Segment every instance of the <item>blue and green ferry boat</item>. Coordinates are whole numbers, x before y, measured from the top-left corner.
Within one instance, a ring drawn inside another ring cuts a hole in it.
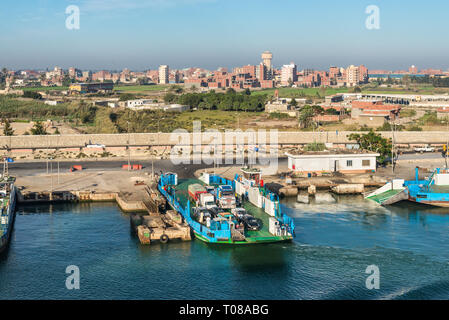
[[[235,180],[228,180],[219,176],[205,173],[198,179],[182,179],[178,181],[178,177],[174,172],[161,175],[158,185],[158,189],[173,209],[180,213],[191,228],[196,238],[207,243],[214,244],[248,245],[253,244],[283,242],[293,240],[295,227],[293,219],[282,212],[278,196],[264,189],[260,171],[252,169],[243,169],[243,175],[236,175]],[[221,218],[214,219],[207,224],[199,222],[194,215],[194,210],[197,205],[188,192],[188,187],[193,184],[200,184],[204,186],[217,188],[223,185],[231,186],[237,197],[242,198],[241,207],[260,222],[260,227],[257,231],[238,228],[238,218],[232,214],[231,209],[225,219]]]

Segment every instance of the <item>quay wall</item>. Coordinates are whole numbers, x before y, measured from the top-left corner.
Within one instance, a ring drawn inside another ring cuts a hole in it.
[[[27,192],[23,194],[19,190],[18,195],[18,202],[24,204],[40,203],[63,202],[111,202],[116,201],[120,208],[125,212],[142,212],[147,211],[147,209],[142,201],[128,201],[121,197],[119,193],[98,193],[86,191],[66,191],[44,192]]]
[[[117,134],[110,134],[66,135],[24,136],[0,137],[0,148],[5,149],[24,150],[47,149],[58,149],[87,150],[86,146],[90,144],[97,144],[104,145],[109,148],[130,146],[131,150],[136,147],[163,146],[173,147],[177,145],[181,146],[212,145],[226,144],[224,135],[220,138],[215,138],[214,134],[202,132],[201,137],[191,133],[181,133],[177,134],[167,133]],[[271,136],[270,131],[261,132],[255,134],[256,140],[254,141],[247,132],[243,134],[238,132],[228,133],[229,137],[234,145],[241,139],[244,144],[249,144],[256,143],[260,145],[272,143],[282,146],[293,145],[299,145],[317,142],[323,143],[346,144],[355,143],[347,138],[352,133],[361,133],[359,132],[338,132],[334,131],[330,132],[277,132],[277,138]],[[446,143],[449,132],[430,131],[426,132],[395,132],[395,142],[399,144],[442,144]],[[392,132],[380,132],[386,138],[392,138]]]

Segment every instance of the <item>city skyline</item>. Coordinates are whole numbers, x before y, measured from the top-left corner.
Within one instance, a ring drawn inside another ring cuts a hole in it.
[[[35,1],[26,0],[16,3],[9,3],[0,7],[0,25],[4,31],[0,36],[4,48],[0,60],[0,66],[15,69],[43,69],[57,65],[66,69],[74,65],[81,69],[103,70],[120,70],[126,68],[133,70],[157,69],[160,64],[168,64],[174,69],[197,67],[213,70],[219,67],[231,67],[259,64],[259,53],[269,49],[274,55],[273,65],[278,68],[293,61],[298,65],[298,69],[327,69],[330,65],[343,66],[364,64],[370,69],[406,69],[411,65],[416,65],[423,69],[434,68],[448,69],[449,43],[441,41],[449,24],[443,14],[449,10],[449,5],[432,0],[423,5],[411,0],[406,5],[395,3],[349,1],[344,5],[325,1],[315,4],[286,0],[280,5],[276,1],[261,3],[251,0],[245,2],[212,0],[165,0],[119,1],[92,0],[64,1],[47,0]],[[372,4],[380,7],[380,30],[369,30],[365,27],[366,7]],[[65,26],[67,5],[79,5],[81,25],[79,30],[68,30]]]

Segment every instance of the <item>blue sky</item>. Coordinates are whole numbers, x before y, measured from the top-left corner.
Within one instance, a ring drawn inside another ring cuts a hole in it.
[[[261,53],[266,50],[274,52],[274,65],[279,66],[294,61],[300,69],[307,68],[326,69],[331,65],[346,66],[350,64],[365,64],[371,69],[400,69],[414,64],[421,68],[449,68],[449,18],[449,1],[435,0],[420,1],[390,0],[316,0],[312,1],[294,0],[18,0],[0,2],[0,67],[17,68],[44,68],[56,65],[66,68],[74,66],[84,69],[121,69],[127,67],[133,70],[153,69],[162,64],[169,64],[173,69],[193,66],[213,69],[220,66],[229,67],[259,63]],[[68,5],[78,5],[81,10],[81,30],[68,30],[65,26],[66,15],[65,10]],[[380,9],[380,30],[369,30],[364,26],[367,15],[364,11],[368,5],[377,5]]]

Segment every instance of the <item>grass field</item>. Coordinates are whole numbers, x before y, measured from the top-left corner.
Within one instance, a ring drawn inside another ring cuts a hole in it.
[[[245,127],[247,122],[255,119],[265,113],[262,112],[239,112],[225,111],[215,110],[211,111],[207,110],[199,110],[197,111],[180,113],[176,118],[177,123],[182,124],[182,127],[188,128],[192,127],[193,121],[201,121],[202,127],[204,129],[211,128],[220,130],[227,129],[232,129],[236,128],[240,125],[241,129]]]
[[[336,88],[338,89],[330,88],[326,88],[325,90],[320,88],[278,88],[280,97],[287,98],[293,98],[312,97],[316,97],[318,92],[321,96],[326,95],[324,96],[333,95],[339,93],[346,93],[350,90],[347,88]],[[258,91],[253,91],[251,95],[273,95],[277,89],[265,89]]]
[[[141,93],[150,92],[163,91],[171,86],[169,85],[135,85],[133,86],[116,86],[114,87],[114,91],[130,93]]]
[[[68,90],[69,88],[70,87],[60,86],[58,87],[36,87],[24,88],[20,88],[20,90],[26,91],[30,91],[34,92],[43,91],[47,92],[48,91],[59,91]]]

